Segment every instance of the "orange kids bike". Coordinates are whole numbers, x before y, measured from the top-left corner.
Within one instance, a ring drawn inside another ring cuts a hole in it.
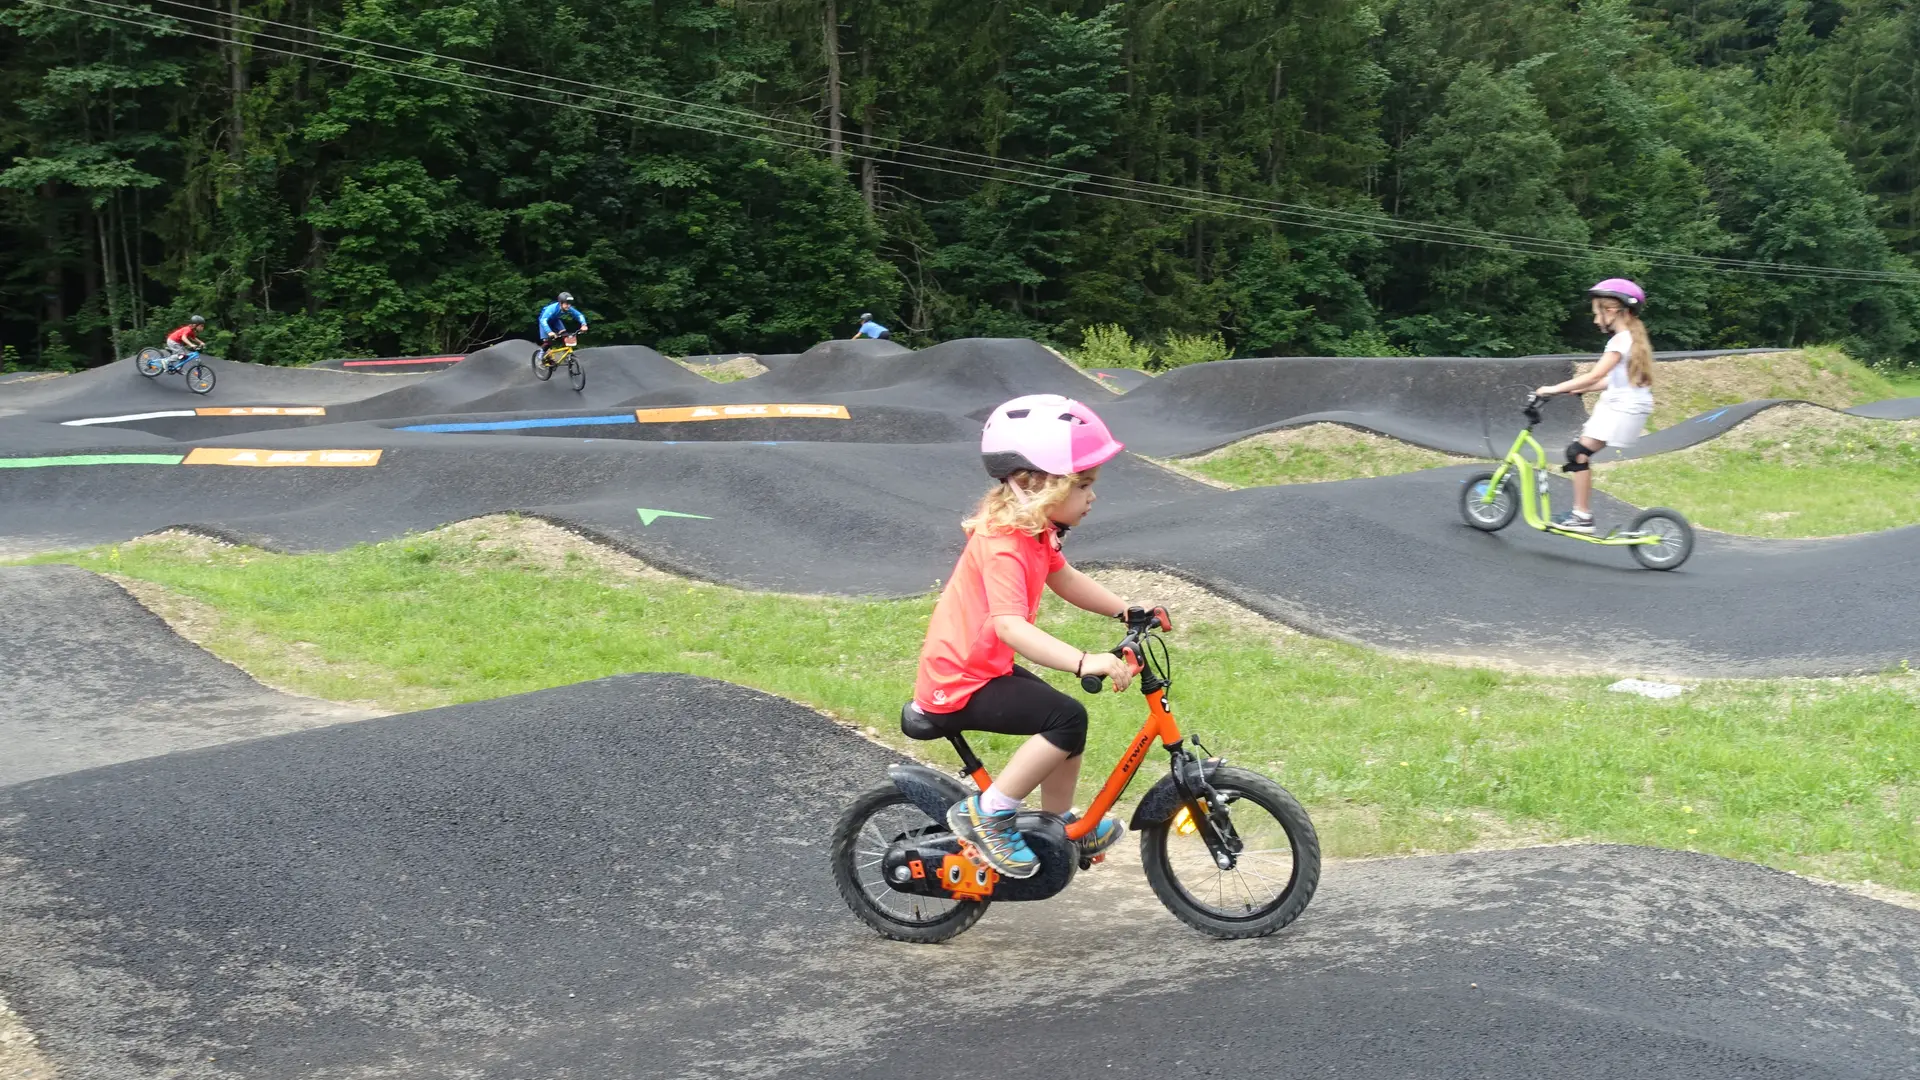
[[[963,736],[937,732],[910,706],[902,712],[902,733],[919,741],[946,737],[961,758],[963,779],[919,765],[890,765],[889,785],[866,792],[842,815],[832,834],[830,856],[837,890],[856,915],[884,937],[921,944],[945,941],[969,929],[994,901],[1033,901],[1055,896],[1095,860],[1081,855],[1079,843],[1116,804],[1156,740],[1169,752],[1170,772],[1145,793],[1130,820],[1140,839],[1145,875],[1156,896],[1181,920],[1208,935],[1229,939],[1267,936],[1292,922],[1307,907],[1317,887],[1320,869],[1319,841],[1307,812],[1285,789],[1264,776],[1188,750],[1167,698],[1172,670],[1162,632],[1172,629],[1165,610],[1130,610],[1125,638],[1112,650],[1136,669],[1149,716],[1087,811],[1071,821],[1045,812],[1021,811],[1018,828],[1041,862],[1040,872],[1027,879],[1003,878],[972,854],[944,823],[949,806],[989,786],[991,777]],[[1102,680],[1089,675],[1082,689],[1098,693]]]

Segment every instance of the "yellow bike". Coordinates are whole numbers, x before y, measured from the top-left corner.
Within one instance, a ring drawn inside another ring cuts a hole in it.
[[[584,370],[575,354],[578,336],[577,332],[563,337],[560,344],[536,349],[531,360],[535,376],[542,381],[550,379],[555,369],[564,365],[569,375],[571,386],[577,392],[583,390],[586,383]]]

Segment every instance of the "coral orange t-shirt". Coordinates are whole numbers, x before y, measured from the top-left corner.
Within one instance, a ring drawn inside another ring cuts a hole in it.
[[[925,713],[950,713],[963,708],[973,692],[990,680],[1011,673],[1015,650],[1000,640],[991,623],[996,615],[1014,615],[1034,622],[1048,576],[1068,565],[1050,529],[1043,537],[1014,532],[988,535],[982,530],[971,535],[933,613],[922,650],[914,697]]]

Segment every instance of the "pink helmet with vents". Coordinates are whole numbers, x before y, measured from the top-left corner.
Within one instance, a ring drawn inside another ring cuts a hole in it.
[[[1087,405],[1060,395],[1042,394],[1015,398],[996,408],[987,420],[981,443],[982,460],[989,474],[1000,480],[1021,469],[1064,476],[1085,471],[1105,463],[1121,452],[1124,445],[1114,439],[1102,420]]]
[[[1619,301],[1631,312],[1637,314],[1647,299],[1644,290],[1633,281],[1622,278],[1612,278],[1601,281],[1587,291],[1588,298],[1604,298]]]

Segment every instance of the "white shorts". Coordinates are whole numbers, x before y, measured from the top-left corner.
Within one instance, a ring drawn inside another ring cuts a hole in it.
[[[1649,415],[1648,411],[1631,410],[1609,401],[1603,397],[1595,406],[1591,415],[1581,431],[1582,436],[1604,441],[1609,447],[1623,448],[1630,446],[1639,439],[1645,430]]]

